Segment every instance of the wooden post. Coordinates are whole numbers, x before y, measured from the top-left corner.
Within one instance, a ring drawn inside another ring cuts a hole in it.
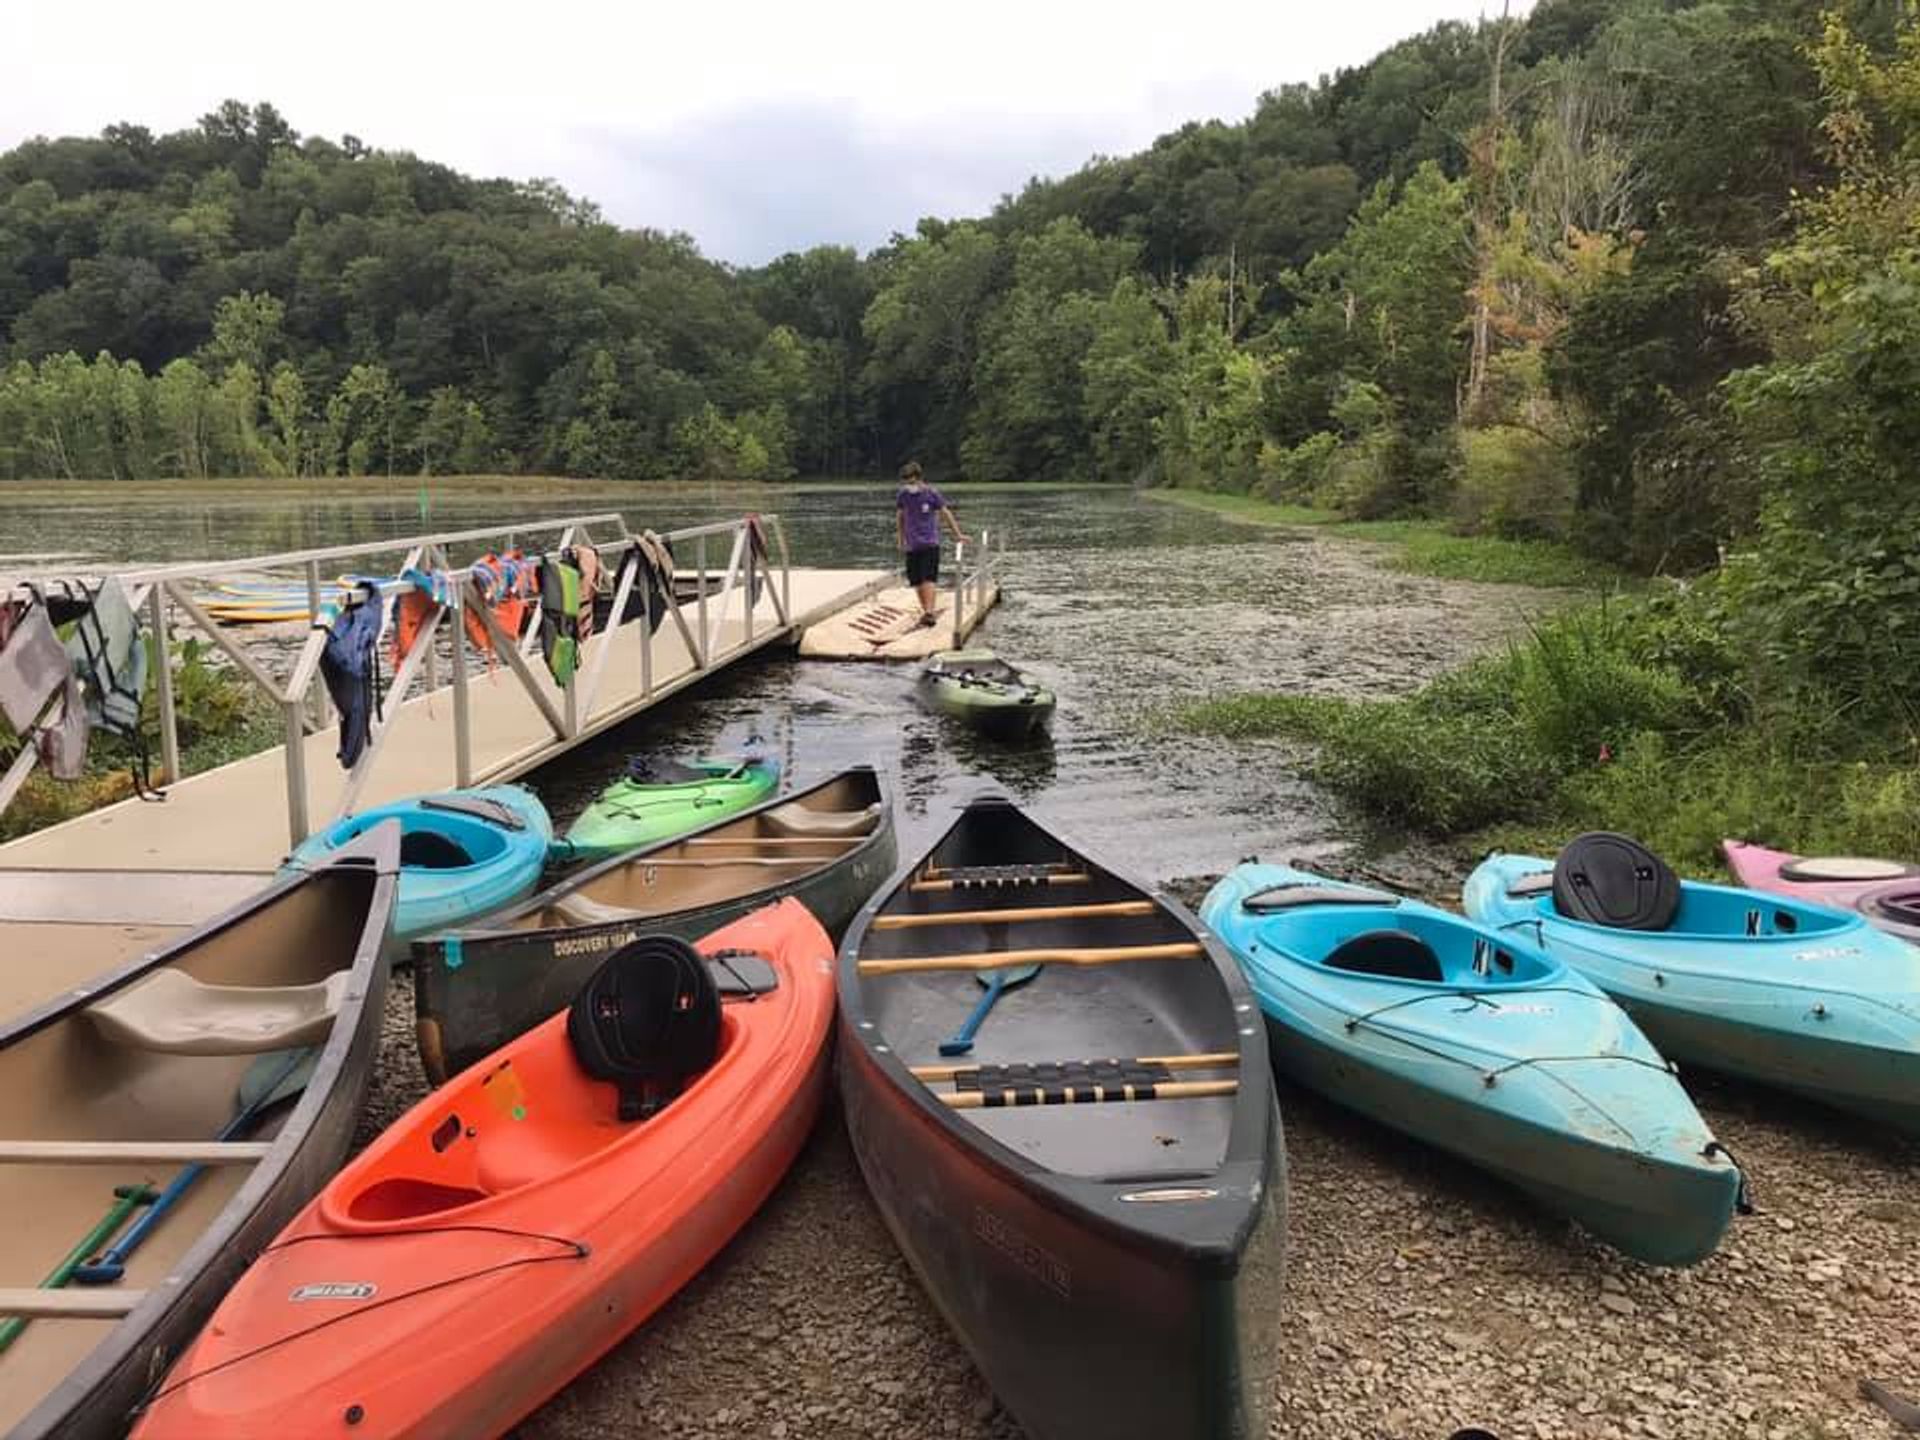
[[[449,615],[453,623],[451,634],[453,709],[455,740],[455,784],[460,789],[473,785],[469,673],[464,613],[467,581],[457,578],[449,587]]]
[[[283,700],[282,705],[285,723],[285,764],[288,826],[292,845],[296,847],[309,836],[309,801],[304,748],[305,732],[302,699],[296,695]]]
[[[148,596],[149,622],[154,638],[162,765],[168,784],[181,779],[181,768],[176,700],[171,669],[171,647],[165,607],[165,586],[156,583],[150,587]]]

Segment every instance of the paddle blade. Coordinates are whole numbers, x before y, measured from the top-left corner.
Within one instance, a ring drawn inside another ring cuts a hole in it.
[[[964,1055],[971,1051],[977,1032],[1003,991],[1030,981],[1042,967],[1039,962],[974,972],[976,981],[986,987],[986,991],[955,1036],[939,1045],[939,1053],[945,1057]]]

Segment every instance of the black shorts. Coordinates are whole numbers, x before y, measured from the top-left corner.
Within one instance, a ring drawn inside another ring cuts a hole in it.
[[[906,552],[905,563],[906,578],[911,586],[925,583],[937,583],[939,576],[940,548],[936,546],[916,548]]]

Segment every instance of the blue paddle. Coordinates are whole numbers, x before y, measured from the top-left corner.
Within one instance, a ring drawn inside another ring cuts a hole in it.
[[[986,986],[986,990],[958,1032],[938,1047],[940,1055],[948,1057],[967,1054],[971,1051],[976,1033],[1003,992],[1031,980],[1043,968],[1039,963],[1033,963],[974,973],[975,980]]]
[[[220,1142],[231,1141],[248,1130],[268,1108],[300,1092],[305,1087],[319,1051],[315,1046],[262,1056],[243,1076],[237,1098],[241,1108],[215,1138]],[[81,1285],[114,1284],[124,1277],[126,1261],[207,1167],[194,1162],[182,1168],[117,1242],[90,1262],[74,1267],[69,1278]]]

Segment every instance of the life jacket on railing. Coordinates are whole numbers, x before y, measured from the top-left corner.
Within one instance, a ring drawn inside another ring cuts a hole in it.
[[[357,588],[345,605],[328,622],[316,617],[315,626],[328,632],[320,659],[321,675],[340,718],[337,758],[346,769],[352,769],[370,740],[372,723],[381,716],[382,697],[377,643],[382,629],[384,603],[377,585]]]
[[[540,643],[544,659],[556,682],[564,687],[570,683],[578,665],[582,635],[580,625],[583,592],[581,571],[560,556],[547,556],[539,568],[540,620]]]

